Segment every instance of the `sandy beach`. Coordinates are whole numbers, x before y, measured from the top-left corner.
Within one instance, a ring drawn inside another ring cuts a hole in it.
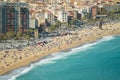
[[[120,22],[116,22],[118,23],[114,23],[108,24],[110,23],[103,25],[103,30],[100,30],[98,27],[98,26],[90,28],[83,29],[76,32],[73,32],[73,34],[70,34],[62,36],[54,37],[51,42],[47,43],[43,43],[36,46],[32,46],[24,47],[23,49],[17,50],[19,49],[14,49],[4,50],[0,52],[0,75],[2,75],[10,71],[18,68],[24,66],[29,65],[29,64],[38,60],[46,56],[56,52],[64,50],[75,47],[81,45],[82,45],[89,42],[93,42],[97,40],[98,39],[102,38],[104,36],[120,34]]]

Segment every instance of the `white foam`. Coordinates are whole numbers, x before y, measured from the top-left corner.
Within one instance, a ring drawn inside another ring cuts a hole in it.
[[[102,42],[109,41],[115,38],[114,36],[106,36],[104,37],[98,41],[98,43]]]
[[[28,67],[27,67],[23,70],[19,70],[18,68],[18,73],[16,69],[15,73],[16,72],[16,74],[13,75],[15,76],[13,76],[9,79],[3,79],[6,80],[16,80],[16,78],[28,72],[39,65],[40,66],[47,64],[52,64],[56,62],[53,60],[57,60],[63,57],[62,56],[61,54],[60,56],[58,52],[58,55],[53,54],[53,55],[45,59],[41,60],[38,62],[32,64]],[[5,77],[6,77],[6,76],[5,75]]]
[[[89,43],[84,45],[83,46],[71,49],[73,51],[71,51],[73,55],[73,52],[84,51],[89,49],[93,47],[91,46],[94,46],[100,43],[107,41],[109,41],[115,38],[114,36],[106,36],[102,38],[103,39],[97,40],[97,41],[93,43]]]
[[[25,74],[34,68],[38,66],[41,66],[47,64],[52,64],[56,62],[56,61],[60,59],[64,59],[68,56],[75,53],[76,52],[80,51],[84,51],[91,48],[93,46],[102,42],[107,41],[114,39],[114,36],[107,36],[105,37],[104,37],[101,39],[93,43],[86,44],[82,46],[75,48],[74,48],[67,52],[58,52],[54,54],[50,54],[52,55],[48,57],[39,61],[39,62],[34,63],[27,67],[22,68],[15,70],[10,74],[0,77],[1,78],[3,79],[1,80],[16,80],[16,78],[24,74]]]

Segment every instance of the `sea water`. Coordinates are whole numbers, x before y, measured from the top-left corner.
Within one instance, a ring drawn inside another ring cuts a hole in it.
[[[120,36],[106,36],[101,39],[96,41],[97,42],[90,43],[86,43],[86,44],[79,47],[73,48],[68,50],[55,53],[39,61],[28,66],[17,69],[3,76],[0,76],[0,80],[120,80]]]

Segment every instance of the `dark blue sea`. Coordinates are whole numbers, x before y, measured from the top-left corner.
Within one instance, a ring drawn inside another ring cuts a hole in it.
[[[120,36],[107,36],[97,41],[92,43],[87,43],[81,46],[64,51],[58,52],[51,55],[37,62],[25,67],[18,69],[15,70],[3,76],[0,76],[0,80],[120,80]]]

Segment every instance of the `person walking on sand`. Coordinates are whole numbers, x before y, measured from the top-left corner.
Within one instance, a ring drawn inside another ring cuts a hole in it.
[[[102,25],[102,21],[100,21],[99,23],[99,27],[102,31],[103,30]]]

